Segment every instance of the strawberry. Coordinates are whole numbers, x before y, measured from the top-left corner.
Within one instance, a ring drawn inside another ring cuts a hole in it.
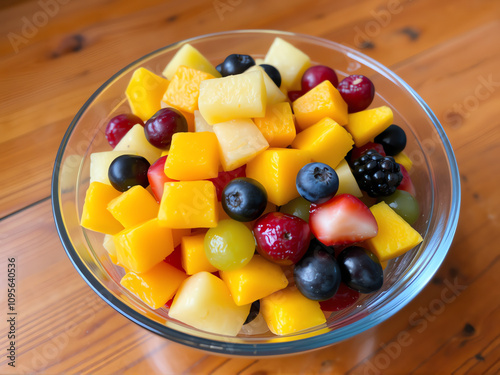
[[[403,178],[400,184],[397,188],[397,189],[406,191],[412,195],[414,198],[416,195],[416,191],[408,172],[404,166],[400,164],[400,170],[403,176]]]
[[[156,162],[151,165],[148,170],[147,174],[148,180],[152,190],[154,196],[158,203],[160,202],[162,197],[165,182],[176,181],[167,177],[164,171],[164,167],[166,159],[167,159],[168,155],[166,155],[156,160]]]
[[[328,246],[352,244],[358,242],[374,237],[378,231],[378,225],[373,215],[367,206],[357,198],[349,194],[341,194],[322,204],[312,204],[310,210],[310,216],[309,225],[315,237],[324,244]]]
[[[298,217],[278,212],[271,212],[266,214],[257,220],[253,230],[257,245],[257,250],[260,255],[273,262],[283,265],[289,265],[297,263],[307,251],[310,241],[310,229],[307,222]]]
[[[236,178],[241,177],[246,177],[246,165],[244,165],[231,171],[226,171],[228,172],[223,171],[219,172],[217,178],[208,179],[213,182],[216,189],[217,197],[220,202],[221,200],[222,192],[226,185],[231,181]]]

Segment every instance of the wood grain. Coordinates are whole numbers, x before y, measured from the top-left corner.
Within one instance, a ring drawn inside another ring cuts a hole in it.
[[[0,373],[97,374],[233,374],[252,375],[279,374],[500,374],[500,291],[500,249],[495,240],[500,228],[498,187],[500,183],[500,140],[498,106],[500,99],[500,50],[498,46],[500,3],[495,0],[413,0],[390,1],[368,0],[349,2],[291,0],[285,4],[277,1],[219,0],[228,6],[223,14],[216,10],[217,1],[145,1],[91,0],[84,2],[55,0],[2,1],[0,11],[0,93],[0,175],[3,183],[0,192],[0,269],[5,270],[8,257],[15,257],[18,264],[18,285],[19,337],[16,369],[7,366],[7,357],[0,357]],[[349,340],[324,349],[285,358],[234,358],[212,355],[167,341],[135,325],[108,306],[84,283],[65,254],[55,230],[50,207],[50,179],[57,148],[70,121],[87,98],[113,73],[146,53],[175,41],[200,34],[241,28],[272,28],[321,36],[358,49],[393,69],[423,97],[442,123],[454,149],[459,165],[462,187],[461,216],[455,240],[443,264],[428,286],[405,308],[385,322]],[[47,22],[30,35],[23,33],[23,24],[40,16],[41,11],[47,13]],[[7,348],[7,324],[0,324],[0,348]],[[15,45],[9,39],[9,32],[23,37],[25,42]],[[49,3],[56,7],[52,15],[43,9]]]

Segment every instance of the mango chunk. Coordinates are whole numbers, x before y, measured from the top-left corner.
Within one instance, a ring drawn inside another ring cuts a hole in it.
[[[398,163],[404,166],[405,168],[408,172],[412,169],[413,163],[412,161],[404,151],[401,151],[401,152],[394,156],[394,160]]]
[[[281,290],[261,299],[261,312],[271,332],[277,335],[285,335],[317,326],[326,323],[326,319],[321,309],[319,302],[311,300],[302,295],[299,290],[294,287],[291,287]]]
[[[116,249],[117,260],[119,264],[131,271],[139,273],[146,272],[165,258],[174,250],[171,230],[160,225],[158,219],[156,218],[138,225],[124,230],[115,235],[113,239]]]
[[[399,256],[410,250],[423,241],[422,236],[391,208],[385,202],[381,202],[369,208],[376,219],[378,226],[378,234],[374,237],[366,241],[368,247],[378,258],[382,262]]]
[[[200,85],[200,92],[198,102],[198,106],[201,114],[210,125],[235,119],[258,117],[264,117],[267,100],[267,93],[262,71],[257,70],[236,75],[202,81]]]
[[[185,236],[189,236],[191,233],[191,229],[189,228],[184,228],[180,229],[174,229],[170,230],[172,231],[173,244],[174,248],[175,248],[180,245],[183,237]]]
[[[347,105],[338,91],[328,80],[321,83],[297,99],[292,104],[298,127],[301,131],[313,125],[326,117],[331,118],[340,125],[345,126],[348,122],[348,116]]]
[[[109,202],[118,197],[121,193],[115,189],[110,185],[95,181],[90,184],[88,189],[87,189],[81,217],[81,224],[84,228],[98,232],[112,235],[117,233],[123,229],[122,224],[113,217],[111,213],[106,209]]]
[[[267,105],[265,116],[263,117],[253,119],[255,124],[269,144],[270,147],[276,147],[285,148],[290,145],[295,138],[296,132],[294,119],[289,102],[282,102],[269,105]]]
[[[334,168],[338,165],[340,161],[344,159],[345,155],[351,150],[354,143],[350,134],[340,125],[330,118],[326,117],[321,120],[317,123],[299,133],[293,142],[292,147],[297,149],[304,150],[309,152],[313,161],[324,163]]]
[[[145,303],[153,309],[157,309],[165,305],[166,302],[172,298],[181,284],[187,277],[185,273],[164,262],[160,262],[147,272],[142,273],[138,273],[130,271],[123,276],[120,282],[121,285],[141,299]]]
[[[224,171],[230,171],[242,166],[257,155],[269,147],[268,143],[253,121],[249,119],[237,119],[230,121],[214,124],[213,129],[219,143],[220,159]]]
[[[145,122],[161,108],[161,100],[168,86],[169,82],[168,80],[155,74],[148,70],[142,67],[135,70],[128,85],[125,93],[132,112],[139,117]]]
[[[218,177],[219,157],[219,147],[217,138],[214,133],[206,132],[195,133],[191,132],[180,132],[173,135],[169,153],[164,167],[165,173],[169,178],[176,180],[198,180]]]
[[[201,330],[228,336],[236,336],[240,330],[250,310],[250,305],[238,306],[235,304],[225,283],[219,278],[208,272],[200,272],[189,277],[182,283],[175,296],[169,312],[170,317]]]
[[[383,106],[354,113],[348,115],[348,122],[345,127],[351,134],[355,142],[356,147],[361,147],[383,131],[393,123],[393,113],[390,107],[384,106]]]
[[[193,114],[194,110],[198,109],[199,88],[201,82],[205,80],[215,78],[214,76],[205,72],[184,66],[179,66],[169,84],[163,96],[162,101],[167,104]]]
[[[170,80],[174,75],[178,67],[182,65],[205,72],[215,77],[220,77],[220,74],[210,62],[194,47],[189,44],[186,44],[181,47],[170,61],[165,68],[162,73],[163,76]]]
[[[107,206],[108,211],[126,228],[134,226],[157,217],[159,206],[155,199],[146,189],[139,185],[137,185],[124,192],[118,197],[112,200]]]
[[[189,228],[207,228],[216,227],[218,220],[217,197],[215,187],[211,181],[181,181],[177,182],[167,182],[164,186],[164,191],[160,205],[158,216],[159,221],[163,226],[174,229]]]
[[[204,245],[205,233],[183,237],[181,241],[182,262],[182,266],[188,275],[192,275],[202,271],[211,272],[217,271],[217,268],[210,264],[206,256]]]
[[[300,81],[305,70],[311,66],[311,62],[309,56],[296,47],[281,38],[275,38],[265,57],[264,62],[277,68],[282,78],[282,86],[290,90],[300,90]]]
[[[277,291],[285,288],[288,284],[288,280],[280,266],[274,263],[268,261],[259,255],[255,254],[249,262],[241,268],[231,271],[221,271],[220,275],[222,279],[228,287],[235,303],[239,306],[245,305],[267,296]]]
[[[272,148],[263,152],[247,163],[246,176],[254,179],[260,182],[266,189],[268,196],[268,200],[278,206],[282,205],[299,196],[296,186],[296,178],[297,174],[302,167],[312,160],[308,151],[292,149],[276,148]]]

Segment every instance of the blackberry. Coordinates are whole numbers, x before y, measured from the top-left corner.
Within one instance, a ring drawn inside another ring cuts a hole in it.
[[[401,182],[403,178],[399,165],[391,156],[382,157],[377,151],[370,149],[359,158],[353,162],[353,174],[360,188],[366,192],[371,197],[375,197],[388,196],[394,193]]]

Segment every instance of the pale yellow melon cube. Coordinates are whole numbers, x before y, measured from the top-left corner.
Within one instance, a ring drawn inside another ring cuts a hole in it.
[[[174,75],[178,67],[182,65],[209,73],[215,77],[220,77],[220,74],[210,62],[195,48],[189,44],[186,44],[181,47],[170,61],[165,68],[162,73],[163,76],[170,80]]]
[[[245,72],[249,72],[258,70],[262,71],[265,85],[266,86],[267,102],[267,106],[277,103],[284,102],[287,98],[287,97],[274,82],[265,72],[263,68],[257,65],[251,67]]]
[[[137,155],[137,153],[128,151],[118,151],[114,150],[112,151],[108,151],[92,153],[90,156],[90,183],[95,182],[100,182],[108,185],[112,185],[109,180],[108,175],[109,168],[112,162],[118,157],[124,155],[130,154]]]
[[[214,132],[213,127],[212,125],[208,124],[199,111],[200,110],[195,110],[194,113],[194,122],[195,132]]]
[[[151,145],[147,139],[144,132],[144,127],[139,124],[137,124],[132,127],[116,146],[113,151],[123,151],[129,154],[133,154],[142,156],[148,160],[151,165],[161,156],[162,150]]]

